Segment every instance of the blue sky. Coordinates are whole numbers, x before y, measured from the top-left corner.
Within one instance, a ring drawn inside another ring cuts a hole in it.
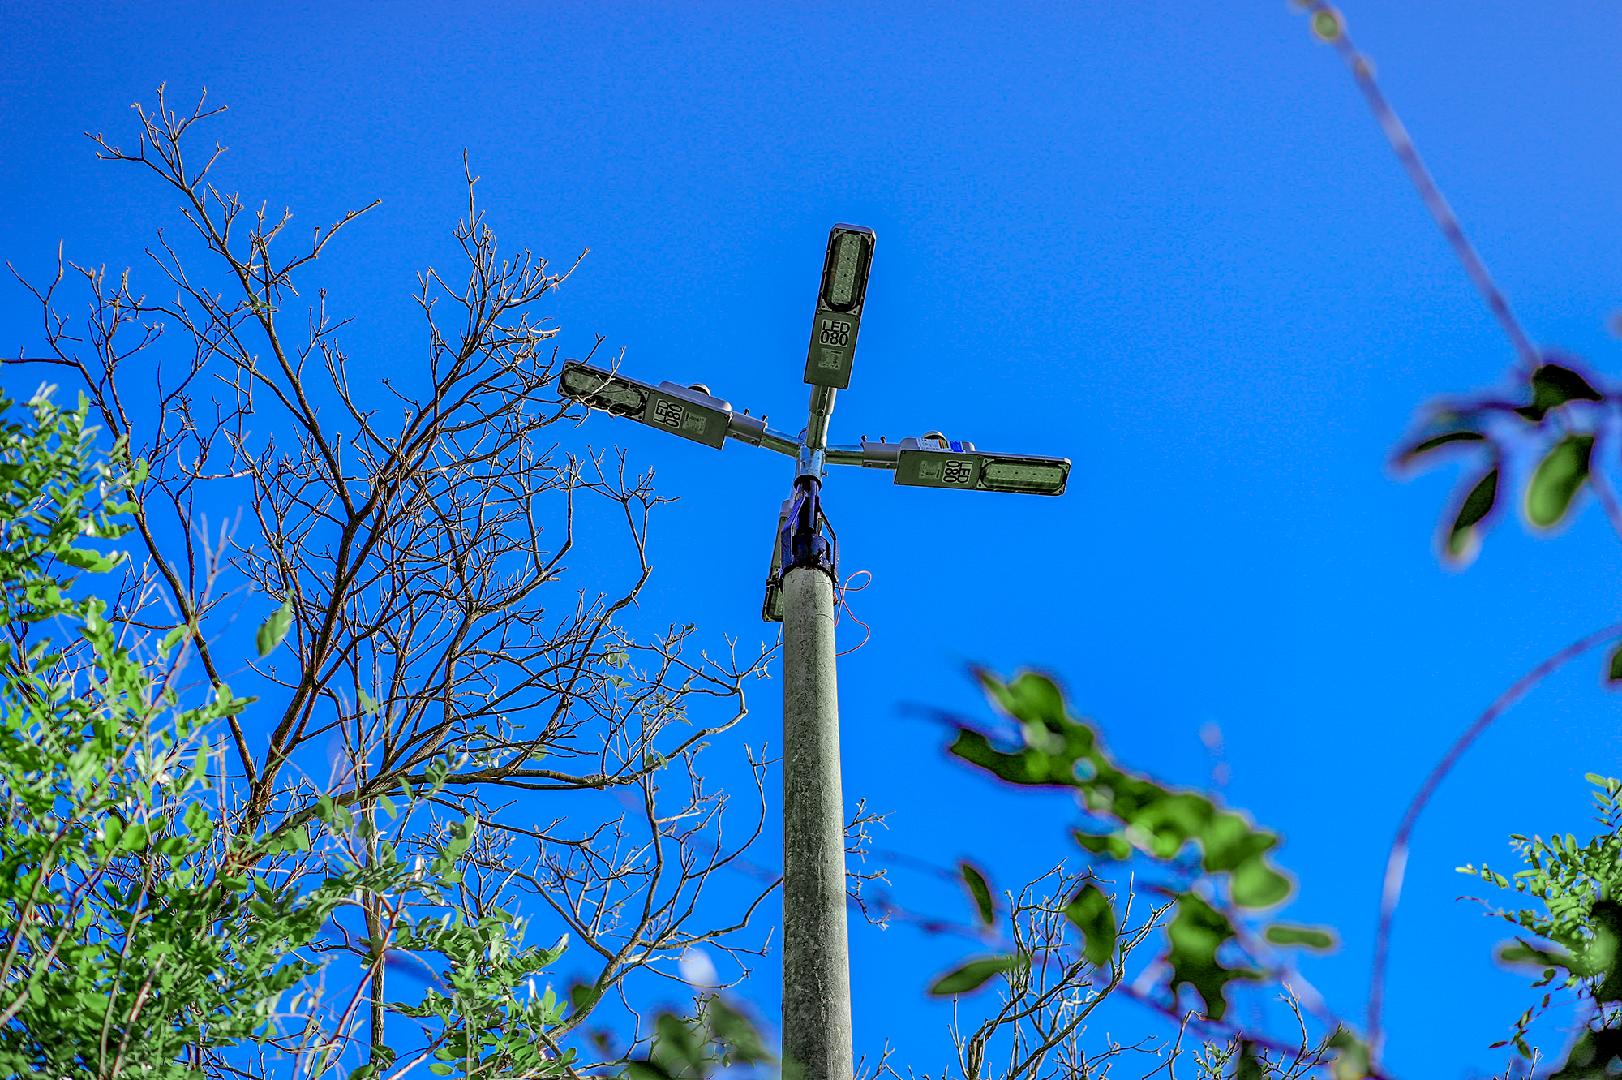
[[[1454,735],[1507,684],[1544,656],[1614,617],[1615,541],[1592,506],[1554,543],[1506,521],[1466,573],[1439,566],[1433,528],[1455,478],[1448,467],[1403,482],[1387,457],[1422,401],[1499,382],[1514,357],[1409,187],[1341,65],[1282,0],[1254,4],[914,5],[499,5],[11,5],[0,56],[0,111],[7,131],[0,255],[37,274],[63,239],[71,258],[134,262],[169,200],[92,158],[82,130],[131,131],[126,107],[165,80],[182,101],[202,87],[228,105],[229,183],[317,222],[377,196],[384,202],[322,266],[333,306],[358,316],[348,342],[360,375],[381,373],[415,342],[408,304],[416,270],[449,257],[466,147],[497,233],[561,260],[592,250],[554,305],[568,344],[602,333],[633,375],[693,382],[794,429],[806,402],[800,372],[825,233],[835,220],[872,226],[879,239],[852,386],[837,402],[834,439],[940,430],[983,446],[1070,456],[1076,465],[1061,501],[896,489],[880,474],[834,474],[825,493],[848,573],[873,573],[851,607],[873,634],[842,666],[846,794],[891,813],[883,845],[943,861],[975,855],[1006,885],[1063,853],[1064,804],[1000,791],[941,758],[939,731],[906,711],[909,704],[976,710],[965,664],[1051,669],[1124,759],[1173,782],[1205,783],[1212,765],[1198,731],[1218,724],[1232,771],[1227,797],[1288,837],[1281,859],[1302,881],[1292,916],[1341,928],[1342,950],[1307,970],[1340,1009],[1360,1017],[1384,850],[1407,798]],[[1622,151],[1607,102],[1622,100],[1615,5],[1482,3],[1460,10],[1384,1],[1350,4],[1349,25],[1534,339],[1611,369],[1617,345],[1606,326],[1622,295]],[[1491,965],[1498,928],[1455,898],[1469,887],[1453,866],[1504,857],[1507,834],[1585,828],[1585,771],[1618,772],[1617,702],[1598,688],[1597,657],[1557,676],[1505,719],[1463,763],[1419,827],[1394,945],[1388,1064],[1401,1075],[1465,1076],[1497,1062],[1485,1047],[1527,1002],[1521,978]],[[677,502],[658,525],[643,615],[755,641],[769,532],[790,477],[786,460],[736,446],[722,454],[599,417],[572,434],[579,444],[623,444]],[[893,1041],[900,1061],[933,1070],[946,1060],[945,1008],[921,993],[961,944],[857,926],[852,940],[859,1054]],[[961,915],[958,897],[899,874],[902,901]],[[20,291],[0,291],[7,350],[34,331]],[[775,683],[756,688],[751,737],[778,739]],[[751,994],[769,1011],[776,991],[769,968]]]

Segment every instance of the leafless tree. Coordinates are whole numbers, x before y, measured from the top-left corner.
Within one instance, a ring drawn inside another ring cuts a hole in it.
[[[1099,1005],[1123,983],[1131,953],[1155,931],[1169,904],[1151,910],[1134,922],[1134,899],[1129,891],[1120,907],[1121,925],[1116,951],[1107,965],[1094,965],[1081,954],[1076,931],[1064,912],[1067,904],[1092,877],[1091,872],[1071,872],[1060,866],[1007,894],[1006,926],[1016,953],[1026,961],[1003,975],[997,1010],[977,1021],[955,1016],[951,1032],[957,1058],[957,1072],[966,1080],[1048,1080],[1053,1077],[1106,1076],[1114,1060],[1125,1054],[1152,1052],[1155,1039],[1125,1045],[1106,1036],[1087,1045],[1088,1020]]]
[[[477,203],[471,170],[465,214],[454,228],[459,271],[424,270],[415,291],[423,349],[414,359],[388,358],[382,380],[352,378],[345,328],[311,278],[317,258],[377,202],[298,235],[290,213],[253,205],[215,183],[224,147],[198,141],[224,107],[171,108],[161,87],[153,110],[138,107],[134,145],[93,135],[99,157],[144,174],[178,197],[183,228],[158,231],[144,273],[161,275],[164,299],[152,300],[123,274],[58,259],[47,281],[13,271],[39,304],[39,340],[18,359],[75,377],[105,430],[148,464],[133,523],[144,563],[120,597],[128,619],[155,632],[182,626],[209,682],[260,696],[255,710],[232,721],[220,760],[233,794],[219,808],[230,833],[244,837],[306,826],[318,830],[312,856],[341,847],[361,862],[377,851],[392,802],[407,793],[441,816],[398,829],[402,841],[426,843],[469,814],[478,822],[446,906],[471,919],[497,908],[532,912],[540,934],[570,934],[569,964],[590,964],[576,1008],[555,1030],[566,1041],[613,1009],[636,1011],[638,979],[679,979],[674,961],[699,945],[734,961],[733,979],[766,944],[747,925],[770,880],[700,903],[708,885],[759,835],[766,756],[752,750],[746,808],[707,782],[698,756],[744,720],[746,683],[763,672],[767,656],[713,655],[695,647],[692,626],[639,630],[633,608],[649,576],[648,531],[661,499],[621,453],[571,454],[560,443],[576,415],[555,390],[559,329],[536,310],[570,275],[527,250],[505,255]],[[357,984],[342,1023],[299,1038],[337,1046],[324,1063],[386,1063],[386,1036],[407,1022],[390,1016],[392,938],[406,913],[382,891],[362,898],[360,926],[337,928],[331,949],[353,955]],[[279,607],[286,644],[245,669],[221,643],[238,615],[258,619]],[[571,589],[564,581],[571,559],[590,563],[594,578],[619,576],[612,588]],[[205,589],[210,547],[230,546],[224,588]],[[580,1073],[611,1064],[632,1048],[592,1053],[577,1039]],[[161,603],[140,603],[143,586],[156,582]]]
[[[1128,887],[1100,879],[1092,870],[1071,871],[1061,864],[1002,896],[1000,945],[1021,961],[996,977],[994,1006],[981,1004],[992,988],[955,999],[950,1034],[955,1060],[935,1075],[940,1080],[1102,1080],[1116,1074],[1147,1078],[1163,1074],[1174,1080],[1180,1068],[1204,1080],[1217,1080],[1232,1075],[1242,1054],[1265,1080],[1299,1080],[1328,1061],[1327,1040],[1312,1035],[1294,995],[1286,988],[1282,1004],[1294,1016],[1299,1035],[1295,1043],[1246,1037],[1200,1038],[1199,1013],[1158,1007],[1140,997],[1128,980],[1133,955],[1163,924],[1175,901],[1147,904]],[[1091,884],[1113,894],[1120,921],[1115,950],[1107,963],[1094,965],[1085,957],[1078,931],[1065,911],[1084,886]],[[1162,1022],[1149,1021],[1139,1038],[1124,1043],[1096,1024],[1096,1011],[1110,998],[1150,1005]],[[930,1072],[897,1071],[887,1050],[868,1070],[874,1080],[932,1080]],[[966,930],[890,908],[888,913],[937,932]]]

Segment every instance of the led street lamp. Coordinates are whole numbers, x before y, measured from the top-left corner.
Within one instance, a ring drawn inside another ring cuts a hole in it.
[[[813,385],[843,389],[849,386],[857,337],[876,235],[865,227],[837,224],[830,233],[808,352],[804,381]]]
[[[903,485],[1046,495],[1058,495],[1064,492],[1071,463],[1069,459],[1023,455],[995,454],[976,451],[972,443],[927,438],[902,440],[896,459],[895,483]]]
[[[731,404],[698,388],[685,387],[666,381],[654,387],[587,364],[572,361],[565,364],[559,378],[562,394],[587,406],[610,412],[715,448],[721,448],[732,425],[733,412]]]

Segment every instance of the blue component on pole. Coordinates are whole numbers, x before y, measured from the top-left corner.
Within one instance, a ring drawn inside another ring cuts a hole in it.
[[[820,506],[820,483],[812,478],[803,476],[797,478],[788,513],[779,538],[783,574],[794,568],[808,568],[820,570],[834,577],[837,557],[836,544]]]

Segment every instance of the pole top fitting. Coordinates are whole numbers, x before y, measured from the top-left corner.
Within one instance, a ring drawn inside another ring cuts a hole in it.
[[[797,480],[808,479],[819,485],[825,475],[826,459],[826,450],[818,448],[815,449],[802,444],[797,458],[798,468]]]
[[[817,476],[802,474],[796,478],[790,499],[785,503],[780,519],[778,536],[761,615],[765,621],[782,621],[782,583],[789,571],[796,569],[813,569],[827,574],[836,585],[837,540],[820,506],[820,481]]]

